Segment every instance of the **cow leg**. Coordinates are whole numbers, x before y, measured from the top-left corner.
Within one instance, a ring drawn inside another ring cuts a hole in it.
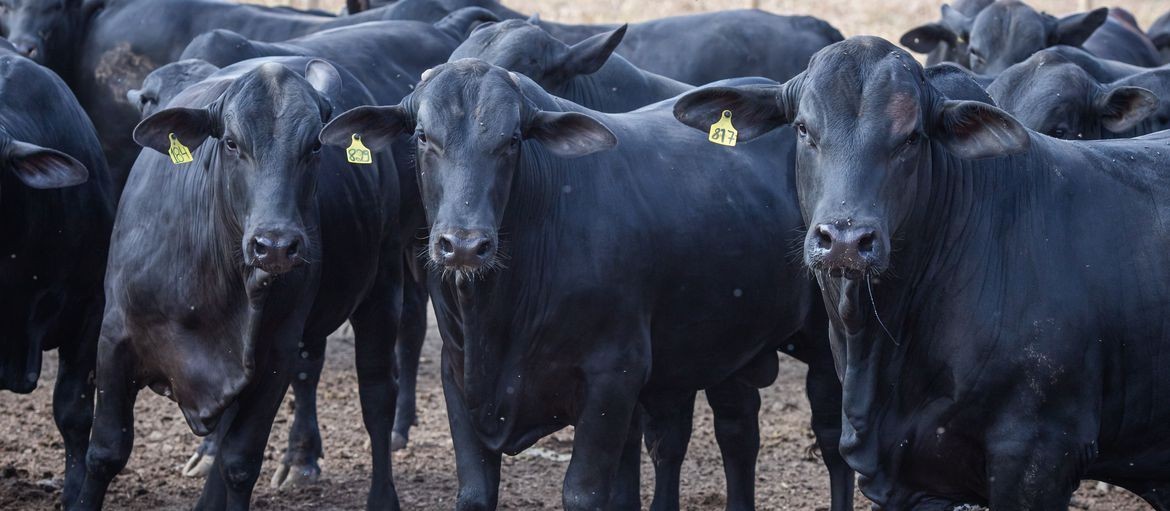
[[[427,311],[427,295],[425,285],[407,277],[403,290],[403,308],[398,340],[396,347],[398,368],[398,392],[394,427],[392,433],[391,450],[400,450],[405,448],[409,440],[409,431],[417,422],[416,395],[416,385],[421,353],[426,333]]]
[[[696,392],[689,392],[667,396],[655,395],[644,404],[645,411],[643,425],[646,448],[650,455],[655,470],[655,487],[651,507],[651,511],[677,511],[679,507],[681,468],[686,455],[693,425],[693,411]]]
[[[58,372],[53,395],[53,410],[55,423],[63,438],[65,453],[65,481],[62,496],[63,507],[70,508],[77,497],[86,476],[85,459],[93,419],[94,383],[91,372],[95,370],[97,353],[97,326],[95,318],[88,321],[78,344],[64,345],[58,350],[59,362]]]
[[[289,385],[289,369],[292,365],[292,356],[283,357],[276,347],[268,353],[257,353],[256,377],[221,419],[217,433],[219,437],[219,451],[213,472],[207,479],[201,496],[196,506],[196,510],[215,510],[242,511],[249,508],[251,496],[261,468],[264,452],[274,419]],[[290,337],[298,336],[301,325],[297,324],[298,333],[284,332],[280,334]]]
[[[760,446],[758,415],[761,402],[758,390],[739,379],[733,378],[706,390],[706,398],[713,412],[715,434],[723,462],[727,488],[726,510],[741,511],[754,510],[754,488],[756,464]]]
[[[379,281],[351,318],[355,336],[355,360],[359,384],[359,395],[364,424],[371,441],[372,471],[371,487],[367,499],[367,509],[399,510],[399,502],[393,479],[391,448],[391,432],[393,428],[397,391],[395,352],[395,342],[401,309],[401,268],[392,266],[379,277]]]
[[[291,383],[294,395],[294,420],[290,430],[288,445],[280,466],[275,470],[270,486],[283,490],[298,485],[316,483],[322,474],[317,460],[323,456],[322,443],[319,430],[317,414],[317,388],[324,363],[326,343],[325,338],[303,340],[297,359]]]
[[[564,482],[562,500],[565,511],[593,511],[606,509],[610,499],[610,491],[624,452],[624,443],[615,446],[613,440],[626,438],[637,404],[637,399],[643,379],[639,371],[629,370],[622,372],[616,370],[606,373],[591,381],[586,381],[586,397],[575,427],[574,449]]]
[[[113,479],[126,465],[133,445],[134,427],[133,409],[138,388],[132,379],[135,372],[128,339],[123,337],[109,337],[104,332],[98,346],[97,357],[96,392],[97,396],[92,431],[85,463],[86,475],[74,508],[81,511],[101,509],[109,485]]]
[[[444,348],[443,357],[443,387],[450,429],[454,447],[459,488],[455,507],[455,511],[491,511],[497,508],[501,457],[500,453],[488,450],[479,439],[459,387],[454,383],[448,359],[449,355]]]
[[[855,478],[852,470],[845,461],[839,450],[841,432],[842,408],[842,392],[841,385],[831,360],[824,364],[810,364],[806,378],[806,393],[812,412],[812,426],[823,461],[828,470],[830,478],[831,511],[849,511],[853,509],[853,503]]]
[[[610,505],[605,509],[616,510],[628,510],[637,511],[641,509],[640,479],[641,445],[643,435],[642,430],[642,422],[644,413],[639,408],[634,414],[628,431],[622,456],[614,486],[611,493]]]
[[[990,508],[997,510],[1025,510],[1034,511],[1067,510],[1073,493],[1079,484],[1084,469],[1096,455],[1094,440],[1087,440],[1079,445],[1074,443],[1080,435],[1073,433],[1077,427],[1060,427],[1070,423],[1027,426],[1020,416],[1007,417],[1004,425],[988,432],[987,438],[993,439],[988,447],[987,468],[990,491]],[[1028,414],[1023,417],[1036,417],[1039,415]]]

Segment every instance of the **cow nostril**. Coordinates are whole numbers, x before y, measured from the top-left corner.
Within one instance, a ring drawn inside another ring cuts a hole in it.
[[[876,237],[875,232],[868,232],[861,236],[858,241],[858,251],[861,253],[871,253],[874,249],[874,244]]]
[[[254,251],[257,256],[262,257],[266,256],[268,253],[268,248],[266,244],[261,240],[257,239],[254,243]]]
[[[439,248],[441,253],[445,255],[451,255],[454,251],[454,247],[452,241],[447,237],[445,236],[440,238],[439,243]]]
[[[297,255],[299,247],[299,241],[292,241],[288,247],[286,252],[289,257],[294,257]]]
[[[476,249],[476,255],[481,258],[486,257],[490,251],[491,245],[490,241],[486,240],[483,240],[477,244]]]
[[[818,247],[827,250],[832,247],[833,240],[832,235],[827,227],[823,226],[816,227],[816,233],[818,241]]]

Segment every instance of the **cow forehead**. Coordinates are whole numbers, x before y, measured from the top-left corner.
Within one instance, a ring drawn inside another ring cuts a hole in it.
[[[897,134],[907,134],[917,126],[925,100],[922,85],[925,79],[921,67],[909,56],[898,50],[866,48],[865,52],[842,52],[843,59],[834,59],[816,63],[816,68],[810,66],[808,78],[803,87],[801,109],[810,107],[820,114],[832,117],[823,120],[826,124],[837,125],[848,120],[848,124],[877,123]]]
[[[436,70],[435,74],[420,87],[416,94],[420,94],[418,118],[429,123],[428,129],[444,126],[453,126],[463,120],[475,123],[484,128],[517,123],[525,100],[518,87],[508,73],[498,68],[458,68],[449,64]]]
[[[312,88],[301,76],[281,65],[275,64],[266,64],[238,78],[226,95],[223,111],[224,122],[228,127],[241,131],[259,130],[264,131],[275,130],[277,125],[291,127],[290,123],[299,125],[321,123],[320,108]]]

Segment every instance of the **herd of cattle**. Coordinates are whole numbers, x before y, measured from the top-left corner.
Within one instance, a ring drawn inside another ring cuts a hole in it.
[[[902,38],[901,45],[929,56],[925,69],[906,51],[877,37],[845,38],[823,20],[751,10],[714,12],[619,26],[559,24],[520,14],[493,0],[350,1],[344,15],[199,0],[0,0],[0,155],[0,387],[25,394],[37,385],[43,350],[59,350],[53,409],[65,450],[64,509],[97,509],[131,453],[135,394],[145,386],[176,401],[193,433],[207,438],[184,470],[207,478],[197,509],[248,509],[274,418],[290,384],[298,400],[288,446],[274,484],[301,484],[319,478],[322,452],[314,405],[327,336],[348,320],[353,326],[362,416],[371,442],[369,509],[398,509],[390,451],[406,447],[415,412],[415,378],[430,303],[443,339],[441,373],[459,480],[456,510],[495,509],[503,454],[517,454],[551,432],[574,425],[573,455],[564,479],[563,506],[571,510],[638,509],[642,444],[655,462],[654,510],[676,509],[697,391],[705,390],[725,467],[728,510],[753,509],[761,388],[774,382],[780,352],[806,363],[813,430],[831,481],[831,509],[852,509],[854,480],[879,509],[944,510],[971,503],[1003,510],[1066,509],[1080,479],[1096,479],[1131,490],[1157,509],[1170,509],[1170,327],[1170,132],[1170,82],[1170,13],[1144,32],[1125,10],[1103,8],[1057,19],[1014,0],[960,0]]]

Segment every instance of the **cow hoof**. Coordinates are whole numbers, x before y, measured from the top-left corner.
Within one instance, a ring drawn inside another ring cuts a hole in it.
[[[391,451],[397,451],[405,449],[408,443],[408,438],[396,432],[392,432],[391,441]]]
[[[279,490],[285,490],[297,486],[314,484],[319,481],[321,474],[321,468],[315,463],[304,465],[290,465],[282,463],[277,469],[271,481],[271,488]]]
[[[182,468],[182,475],[186,477],[206,477],[211,471],[215,460],[215,456],[211,454],[207,454],[200,452],[195,452]]]

